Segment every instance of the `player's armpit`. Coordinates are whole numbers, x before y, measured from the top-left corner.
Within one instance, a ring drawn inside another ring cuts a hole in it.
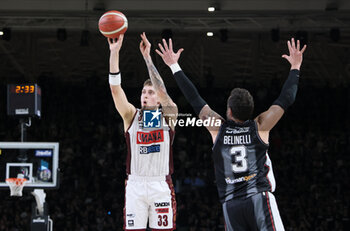
[[[221,125],[225,120],[221,116],[210,108],[208,104],[206,104],[201,110],[199,114],[199,118],[204,122],[205,120],[209,120],[208,126],[207,127],[205,122],[204,124],[205,126],[210,133],[212,137],[213,143],[215,142],[217,134],[218,134]]]
[[[284,113],[284,109],[278,105],[272,105],[268,110],[262,113],[258,116],[255,119],[258,125],[258,128],[259,132],[269,132],[277,123],[280,120]]]
[[[124,126],[124,131],[126,131],[132,122],[132,120],[136,111],[136,109],[133,105],[129,103],[123,89],[122,89],[120,85],[110,85],[110,87],[114,103],[116,108],[118,112],[121,116],[123,120]]]

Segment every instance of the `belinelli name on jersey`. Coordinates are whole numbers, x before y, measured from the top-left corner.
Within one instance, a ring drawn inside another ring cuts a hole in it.
[[[145,132],[137,131],[137,144],[149,144],[154,143],[163,142],[164,140],[163,130],[154,130],[156,131]]]
[[[249,135],[241,135],[239,136],[224,136],[223,140],[223,144],[234,145],[240,145],[251,144],[251,136]]]

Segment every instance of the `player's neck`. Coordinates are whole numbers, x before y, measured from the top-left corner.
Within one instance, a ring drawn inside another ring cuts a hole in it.
[[[156,110],[158,110],[156,109],[160,110],[160,107],[158,106],[142,106],[140,110],[140,118],[144,117],[143,116],[143,112],[146,111],[153,110],[151,111]]]
[[[240,120],[235,118],[231,116],[227,119],[234,121],[236,123],[243,124],[245,121]]]
[[[141,109],[142,111],[147,110],[156,110],[161,108],[157,105],[155,106],[142,106]]]

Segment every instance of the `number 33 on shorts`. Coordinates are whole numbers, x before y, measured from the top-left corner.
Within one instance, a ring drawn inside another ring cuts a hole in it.
[[[166,226],[164,227],[168,226],[168,215],[158,215],[158,226]]]
[[[175,222],[173,220],[173,210],[172,205],[170,200],[163,200],[158,202],[156,201],[153,205],[155,206],[151,206],[151,209],[154,210],[155,214],[157,218],[156,221],[158,223],[154,224],[153,223],[153,227],[157,225],[158,226],[157,229],[167,229],[176,228],[172,226]],[[156,219],[152,219],[153,215],[151,215],[150,220],[150,224],[151,222]],[[152,224],[150,225],[152,228]]]
[[[142,177],[143,180],[134,179],[135,177],[130,176],[126,186],[125,209],[125,230],[143,230],[147,228],[147,222],[150,228],[156,230],[174,230],[176,227],[176,205],[175,196],[172,183],[164,180],[157,181],[155,180],[146,180]]]

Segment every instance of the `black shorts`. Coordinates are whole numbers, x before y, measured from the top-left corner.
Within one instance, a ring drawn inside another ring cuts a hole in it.
[[[223,203],[223,209],[226,226],[226,231],[284,231],[283,223],[282,223],[275,198],[272,193],[268,192],[263,192],[247,198],[238,198],[227,201]]]

